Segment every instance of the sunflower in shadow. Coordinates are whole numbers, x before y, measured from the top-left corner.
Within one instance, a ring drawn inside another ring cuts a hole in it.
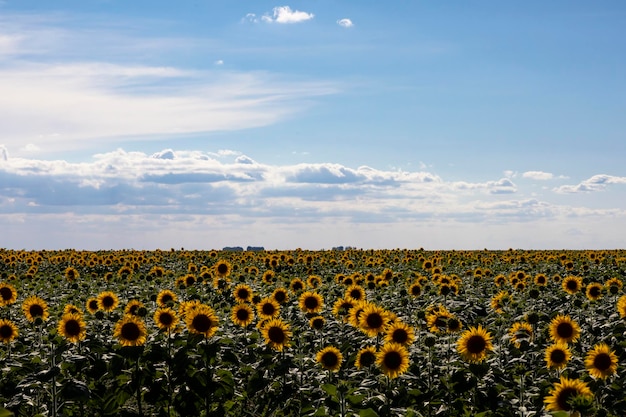
[[[357,369],[367,368],[376,363],[377,355],[377,351],[375,346],[370,345],[364,348],[360,349],[356,356],[355,365]]]
[[[549,328],[549,333],[552,340],[556,342],[571,343],[576,342],[580,335],[580,328],[578,324],[567,315],[559,314],[550,321]]]
[[[187,312],[185,320],[187,327],[192,334],[199,334],[209,338],[213,336],[217,330],[219,325],[219,321],[214,311],[209,305],[202,304]]]
[[[561,376],[560,381],[554,384],[554,387],[550,389],[549,395],[544,398],[544,402],[548,411],[569,411],[573,409],[569,401],[577,397],[583,397],[588,400],[592,400],[594,395],[586,383],[578,379],[571,379]]]
[[[13,285],[6,283],[0,283],[0,307],[10,305],[16,302],[17,298],[17,291]]]
[[[177,301],[177,297],[175,293],[168,289],[164,289],[159,292],[157,296],[156,301],[158,307],[165,307],[170,306]]]
[[[571,357],[571,353],[567,344],[562,342],[553,344],[546,349],[544,357],[545,362],[548,369],[561,370],[565,368]]]
[[[343,360],[343,356],[338,348],[334,346],[328,346],[323,349],[317,352],[316,356],[316,360],[323,368],[332,372],[337,372],[340,368]]]
[[[81,314],[73,313],[65,313],[62,317],[58,325],[57,330],[60,335],[68,341],[72,343],[78,343],[86,337],[86,324]]]
[[[18,328],[13,321],[6,319],[0,319],[0,341],[5,344],[9,344],[10,343],[17,338],[19,333]]]
[[[397,343],[401,345],[407,346],[413,343],[415,336],[413,328],[405,323],[401,321],[396,321],[390,324],[385,327],[385,339],[384,339],[386,343]]]
[[[44,321],[49,317],[48,305],[43,299],[37,296],[33,295],[26,298],[22,304],[22,309],[28,321],[33,322],[38,318]]]
[[[618,359],[614,351],[613,352],[606,343],[600,343],[595,345],[592,350],[588,352],[584,360],[585,366],[592,377],[598,379],[605,379],[617,373]]]
[[[157,308],[153,316],[153,319],[155,323],[160,330],[171,331],[175,329],[179,322],[179,318],[177,312],[171,308],[167,307]]]
[[[118,340],[122,346],[127,347],[141,346],[145,344],[147,337],[147,332],[145,324],[138,316],[126,315],[116,323],[114,330],[113,337]]]
[[[376,358],[376,362],[383,374],[392,379],[397,377],[406,372],[409,367],[409,353],[405,346],[395,343],[386,343],[377,354]]]
[[[479,363],[483,362],[487,354],[493,350],[492,337],[490,333],[480,325],[476,327],[471,327],[463,333],[457,342],[457,351],[465,361],[472,363]]]
[[[280,319],[271,319],[266,321],[261,328],[261,332],[264,338],[266,344],[275,350],[280,351],[289,346],[292,334],[289,325]]]

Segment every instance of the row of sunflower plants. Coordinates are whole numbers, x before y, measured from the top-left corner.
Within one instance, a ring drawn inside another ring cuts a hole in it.
[[[622,286],[626,262],[625,251],[428,251],[424,250],[270,251],[265,252],[181,251],[0,251],[0,368],[0,400],[5,411],[19,416],[225,416],[311,416],[464,415],[469,416],[626,415],[623,369],[626,358],[626,297]]]

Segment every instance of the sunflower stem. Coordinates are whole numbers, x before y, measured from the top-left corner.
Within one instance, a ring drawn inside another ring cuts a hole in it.
[[[141,417],[143,416],[141,398],[141,392],[140,373],[139,358],[137,358],[135,364],[135,372],[136,394],[136,398],[139,416]]]

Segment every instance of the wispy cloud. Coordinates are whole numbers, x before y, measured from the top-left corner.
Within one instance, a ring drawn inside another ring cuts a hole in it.
[[[526,178],[536,180],[549,180],[554,178],[554,176],[552,173],[540,171],[527,171],[523,173],[522,174],[522,178]]]
[[[608,185],[619,184],[626,184],[626,177],[615,176],[603,174],[597,174],[575,185],[565,185],[555,188],[554,191],[561,193],[571,193],[592,192],[605,190]]]
[[[297,10],[293,10],[288,6],[279,6],[273,8],[272,14],[267,14],[263,15],[261,19],[265,22],[272,23],[280,23],[285,24],[298,23],[310,20],[314,18],[314,14],[302,11]]]
[[[350,18],[344,18],[337,20],[336,24],[337,23],[340,26],[347,28],[353,27],[354,25]]]

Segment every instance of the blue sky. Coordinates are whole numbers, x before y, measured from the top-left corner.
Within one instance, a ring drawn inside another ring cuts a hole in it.
[[[626,117],[626,5],[621,1],[481,2],[441,1],[180,1],[55,1],[5,0],[0,3],[0,227],[4,232],[0,247],[21,249],[216,248],[234,245],[318,249],[341,245],[369,248],[487,249],[594,249],[624,247],[626,232]]]

